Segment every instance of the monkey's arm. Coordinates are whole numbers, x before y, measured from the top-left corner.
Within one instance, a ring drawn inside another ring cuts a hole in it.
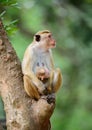
[[[52,52],[49,53],[51,53],[50,58],[50,60],[52,68],[50,76],[50,79],[51,89],[54,93],[58,91],[58,90],[62,84],[62,77],[61,70],[59,68],[55,69],[54,66],[54,60],[53,62]]]
[[[52,55],[52,52],[50,52],[50,68],[51,66],[50,74],[50,78],[49,82],[50,80],[50,84],[51,85],[47,86],[47,89],[49,93],[53,93],[57,92],[60,87],[62,83],[62,76],[61,72],[59,68],[55,69],[54,67],[54,63]]]
[[[50,52],[50,62],[51,70],[54,70],[54,63],[52,53],[51,49]]]
[[[53,76],[52,81],[53,79],[52,84],[52,89],[54,93],[58,91],[58,90],[62,84],[62,76],[61,72],[59,68],[55,69],[53,72]]]

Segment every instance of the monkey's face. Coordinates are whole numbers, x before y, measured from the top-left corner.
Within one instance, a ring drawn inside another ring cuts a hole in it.
[[[35,40],[37,44],[43,48],[47,49],[54,48],[55,48],[56,44],[56,42],[51,33],[52,32],[39,32],[41,33],[37,33],[35,36]]]
[[[56,44],[56,42],[51,33],[50,33],[46,35],[46,43],[44,44],[47,44],[48,48],[55,48]]]

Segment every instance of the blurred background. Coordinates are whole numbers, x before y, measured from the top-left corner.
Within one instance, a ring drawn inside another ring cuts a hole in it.
[[[53,34],[57,42],[57,45],[53,52],[55,64],[56,67],[60,67],[63,75],[63,83],[62,87],[59,91],[56,96],[56,107],[53,114],[51,118],[52,130],[92,130],[92,0],[35,0],[0,0],[0,16],[2,19],[9,38],[12,44],[15,49],[20,60],[22,61],[23,55],[26,48],[32,41],[33,36],[37,31],[45,29],[50,29]],[[5,115],[2,100],[0,100],[0,119],[4,119]]]

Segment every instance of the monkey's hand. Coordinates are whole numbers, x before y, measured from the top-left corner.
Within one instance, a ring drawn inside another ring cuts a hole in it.
[[[42,87],[41,88],[40,87],[38,91],[43,95],[48,95],[46,94],[51,93],[51,92],[50,79],[45,79],[42,81],[40,79],[41,84],[42,82]]]

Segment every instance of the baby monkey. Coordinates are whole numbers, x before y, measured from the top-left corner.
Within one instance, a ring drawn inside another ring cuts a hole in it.
[[[25,90],[30,97],[34,99],[38,100],[41,96],[49,94],[56,93],[59,88],[60,88],[62,81],[62,77],[61,72],[59,68],[55,69],[54,66],[52,55],[51,49],[56,47],[56,43],[53,37],[51,32],[47,30],[44,30],[42,31],[37,32],[34,36],[33,42],[29,45],[25,52],[22,64],[22,70],[24,75],[23,80],[24,78],[24,86]]]

